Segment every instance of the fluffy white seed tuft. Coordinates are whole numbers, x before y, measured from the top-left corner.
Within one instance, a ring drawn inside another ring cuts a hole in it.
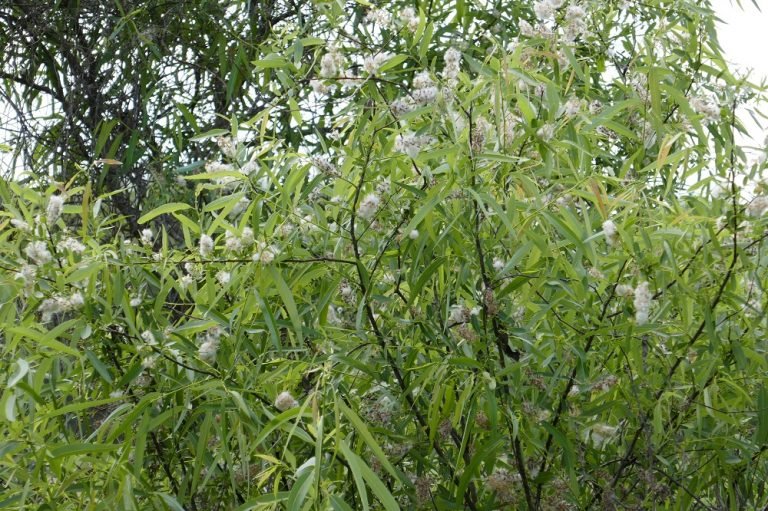
[[[281,411],[285,411],[296,407],[300,405],[293,397],[289,392],[285,391],[278,395],[275,401],[275,407]]]

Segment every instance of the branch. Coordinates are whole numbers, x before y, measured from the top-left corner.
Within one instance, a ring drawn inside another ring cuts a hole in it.
[[[482,302],[484,324],[490,316],[499,358],[499,363],[503,372],[506,367],[505,355],[509,355],[514,361],[519,361],[521,352],[510,347],[508,343],[509,336],[502,328],[496,314],[490,314],[488,307],[488,301],[484,295]],[[514,429],[505,413],[505,420],[513,445],[513,453],[516,467],[522,483],[528,509],[532,510],[536,509],[533,496],[528,478],[523,452],[519,437],[514,433]],[[475,228],[473,233],[476,253],[481,272],[481,278],[486,291],[492,293],[493,288],[485,266],[485,256],[480,238],[481,218],[480,205],[477,199],[473,199]],[[469,155],[471,166],[471,185],[473,189],[476,184],[476,165],[473,149],[473,135],[474,131],[472,113],[464,110],[469,119]],[[507,398],[511,398],[512,392],[507,380],[499,387],[504,390]]]
[[[738,243],[738,234],[736,228],[738,224],[738,210],[735,179],[735,157],[733,149],[736,104],[735,99],[732,107],[731,132],[730,164],[733,210],[733,220],[734,226],[732,239],[733,249],[731,261],[724,277],[719,286],[714,298],[709,306],[709,311],[713,313],[722,299],[725,289],[732,277],[739,258]],[[645,412],[627,448],[626,452],[622,458],[610,486],[614,489],[622,478],[625,470],[630,466],[635,464],[637,460],[634,455],[634,450],[641,435],[652,416],[655,405],[667,389],[668,385],[681,363],[685,359],[685,355],[679,355],[668,372],[663,385],[655,394],[652,400],[654,405]],[[683,348],[686,352],[702,335],[706,329],[707,319],[701,321],[696,331]],[[603,492],[599,492],[594,495],[590,503],[590,507],[602,498]],[[760,238],[763,239],[768,237],[768,232]]]
[[[557,427],[564,411],[566,407],[566,403],[575,382],[578,371],[578,364],[575,364],[569,376],[568,381],[564,390],[561,394],[558,403],[554,416],[551,422],[552,428]],[[596,328],[600,328],[600,325],[606,317],[607,311],[610,304],[615,295],[615,290],[620,280],[627,265],[627,260],[625,260],[620,268],[615,281],[608,297],[604,303]],[[542,475],[547,468],[549,454],[554,438],[552,433],[549,433],[545,445],[545,452],[538,473]],[[583,351],[585,356],[588,354],[597,336],[594,332],[588,337]],[[543,488],[543,483],[538,483],[536,491],[536,503],[539,505]]]
[[[47,86],[39,84],[24,77],[18,76],[2,71],[0,71],[0,79],[9,80],[22,85],[26,87],[49,95],[63,104],[65,102],[65,98],[61,96],[53,89]]]
[[[389,346],[385,336],[379,327],[374,313],[368,298],[368,293],[362,271],[363,266],[359,244],[359,239],[356,231],[357,209],[363,184],[365,180],[366,171],[370,163],[372,146],[368,146],[359,181],[356,186],[351,209],[350,232],[359,284],[361,291],[364,311],[380,347],[410,408],[422,432],[429,437],[429,425],[421,412],[419,407],[410,392],[401,371],[389,350]],[[449,466],[451,465],[449,459],[436,440],[432,443],[432,447],[442,462]],[[474,486],[471,492],[465,498],[467,507],[473,511],[477,509],[474,496]],[[461,440],[452,428],[452,436],[458,447],[461,448]],[[453,480],[458,484],[459,478],[454,466]]]

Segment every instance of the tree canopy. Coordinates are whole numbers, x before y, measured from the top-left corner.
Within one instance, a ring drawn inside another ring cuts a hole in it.
[[[767,184],[762,180],[766,147],[740,147],[741,111],[760,119],[764,88],[729,70],[717,40],[714,16],[706,1],[436,2],[269,4],[245,2],[73,2],[23,18],[19,2],[0,9],[4,20],[6,94],[38,123],[34,138],[15,147],[30,172],[0,185],[0,328],[3,372],[0,475],[6,507],[46,509],[724,509],[768,506],[765,451],[768,444],[765,319]],[[35,100],[53,98],[55,115],[45,119]],[[98,80],[78,82],[90,68]]]

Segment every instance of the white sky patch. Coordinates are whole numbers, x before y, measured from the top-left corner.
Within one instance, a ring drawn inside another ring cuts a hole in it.
[[[768,4],[760,0],[757,0],[758,5],[762,4],[760,12],[750,0],[741,0],[741,6],[734,0],[712,0],[712,6],[717,16],[722,21],[717,24],[718,38],[724,54],[732,70],[740,76],[749,72],[751,82],[759,84],[768,77],[768,56],[765,51],[768,47]],[[761,145],[766,135],[766,130],[755,123],[749,115],[742,110],[739,116],[749,131],[751,138],[743,137],[737,137],[737,142],[748,145]]]
[[[768,60],[765,55],[768,47],[768,5],[763,5],[761,13],[749,0],[741,0],[741,7],[733,0],[712,0],[712,4],[717,16],[722,22],[717,25],[719,41],[729,62],[739,69],[752,69],[754,73],[754,80],[759,82],[761,78],[768,77]]]

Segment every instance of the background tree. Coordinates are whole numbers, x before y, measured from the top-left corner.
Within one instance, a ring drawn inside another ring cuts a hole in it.
[[[111,197],[117,212],[126,216],[134,223],[153,186],[168,188],[181,161],[200,158],[200,150],[186,141],[199,130],[228,125],[226,118],[234,114],[247,118],[258,112],[272,98],[266,89],[255,85],[251,61],[257,57],[259,44],[268,37],[274,25],[288,19],[302,23],[301,8],[288,2],[150,1],[68,1],[45,2],[13,0],[0,4],[0,48],[2,97],[15,117],[18,131],[10,138],[14,159],[7,173],[17,169],[28,170],[66,182],[81,171],[79,180],[89,179],[98,193],[125,190]],[[112,159],[121,163],[102,163]]]

